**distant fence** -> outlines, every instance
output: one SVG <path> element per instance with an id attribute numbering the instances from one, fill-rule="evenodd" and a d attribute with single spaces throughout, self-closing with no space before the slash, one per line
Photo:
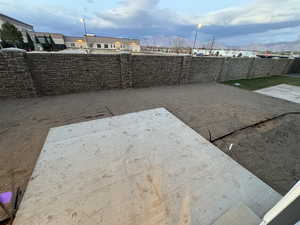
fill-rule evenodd
<path id="1" fill-rule="evenodd" d="M 176 56 L 143 55 L 121 54 L 112 54 L 100 55 L 92 54 L 84 55 L 86 54 L 32 53 L 28 54 L 20 52 L 0 52 L 0 97 L 28 97 L 56 95 L 80 92 L 120 88 L 128 88 L 145 87 L 165 85 L 175 85 L 191 83 L 199 83 L 217 81 L 221 81 L 275 75 L 281 75 L 294 72 L 300 72 L 300 60 L 284 59 L 240 58 L 208 57 Z"/>

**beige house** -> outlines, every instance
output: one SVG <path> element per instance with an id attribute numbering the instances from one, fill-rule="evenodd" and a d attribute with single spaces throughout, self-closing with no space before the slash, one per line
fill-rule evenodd
<path id="1" fill-rule="evenodd" d="M 66 36 L 60 33 L 38 32 L 34 32 L 33 26 L 20 21 L 2 14 L 0 14 L 0 27 L 3 23 L 8 22 L 14 25 L 17 29 L 21 31 L 23 35 L 24 42 L 28 42 L 26 33 L 28 33 L 33 41 L 35 46 L 35 50 L 43 50 L 42 45 L 46 42 L 46 38 L 49 42 L 50 35 L 56 45 L 61 45 L 62 49 L 63 49 L 62 45 L 64 45 L 68 48 L 81 49 L 92 49 L 94 52 L 110 50 L 114 51 L 128 51 L 139 52 L 141 47 L 140 46 L 140 41 L 136 39 L 121 38 L 107 37 L 99 37 L 95 35 L 89 34 L 82 37 L 78 37 Z"/>
<path id="2" fill-rule="evenodd" d="M 105 37 L 100 37 L 93 35 L 87 35 L 83 37 L 76 37 L 64 36 L 64 38 L 65 44 L 67 48 L 85 48 L 96 49 L 105 51 L 106 50 L 115 50 L 139 52 L 140 50 L 140 41 L 136 39 L 121 38 Z"/>

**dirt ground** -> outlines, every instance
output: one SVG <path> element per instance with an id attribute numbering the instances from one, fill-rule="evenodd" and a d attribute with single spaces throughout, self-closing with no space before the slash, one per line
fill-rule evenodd
<path id="1" fill-rule="evenodd" d="M 20 187 L 25 188 L 48 132 L 49 128 L 84 121 L 159 107 L 164 107 L 174 114 L 207 139 L 214 139 L 233 131 L 258 122 L 267 119 L 289 112 L 300 112 L 300 105 L 262 95 L 249 91 L 220 84 L 208 83 L 210 84 L 199 84 L 139 89 L 113 90 L 57 96 L 27 99 L 0 99 L 0 192 L 9 191 L 13 188 Z M 286 193 L 293 184 L 300 179 L 300 114 L 289 114 L 247 129 L 242 130 L 215 142 L 217 146 L 276 190 L 282 194 Z M 232 147 L 229 151 L 229 147 L 232 143 Z"/>

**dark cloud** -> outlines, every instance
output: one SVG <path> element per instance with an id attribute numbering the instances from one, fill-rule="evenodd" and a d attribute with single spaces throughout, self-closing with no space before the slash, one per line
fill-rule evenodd
<path id="1" fill-rule="evenodd" d="M 252 24 L 232 25 L 224 26 L 212 25 L 205 27 L 201 30 L 202 33 L 206 33 L 212 35 L 213 35 L 219 38 L 225 38 L 233 36 L 238 36 L 251 34 L 256 33 L 261 33 L 272 30 L 276 30 L 286 28 L 291 28 L 300 26 L 300 20 L 295 20 L 297 21 L 288 21 L 284 22 L 268 23 Z"/>
<path id="2" fill-rule="evenodd" d="M 108 28 L 99 29 L 95 28 L 88 28 L 90 33 L 96 33 L 101 35 L 116 36 L 125 36 L 135 38 L 141 38 L 149 36 L 174 36 L 191 37 L 193 30 L 194 26 L 190 25 L 189 26 L 185 25 L 181 26 L 177 25 L 179 26 L 174 26 L 171 28 L 158 27 L 140 28 L 133 28 L 135 27 L 127 28 L 118 28 L 114 29 Z"/>
<path id="3" fill-rule="evenodd" d="M 120 3 L 119 7 L 106 12 L 95 13 L 96 19 L 91 21 L 96 25 L 101 26 L 101 21 L 104 25 L 105 22 L 111 24 L 111 27 L 124 28 L 137 28 L 145 30 L 146 29 L 158 29 L 156 28 L 171 29 L 175 26 L 185 24 L 189 24 L 191 23 L 186 21 L 181 17 L 180 17 L 174 12 L 170 10 L 166 9 L 162 9 L 158 8 L 159 0 L 138 0 L 140 1 L 132 0 L 128 0 Z M 97 18 L 99 21 L 98 25 L 97 23 Z"/>
<path id="4" fill-rule="evenodd" d="M 168 9 L 162 9 L 158 7 L 159 0 L 124 0 L 116 7 L 108 11 L 91 13 L 86 18 L 86 22 L 89 33 L 106 36 L 119 36 L 135 38 L 139 38 L 161 36 L 177 36 L 192 39 L 196 28 L 196 23 L 203 22 L 205 26 L 199 32 L 199 39 L 204 41 L 209 40 L 213 36 L 220 40 L 243 36 L 255 39 L 255 34 L 264 34 L 269 35 L 268 31 L 273 31 L 300 26 L 300 24 L 297 0 L 256 0 L 253 4 L 247 5 L 237 8 L 230 8 L 210 13 L 207 15 L 198 18 L 180 15 L 173 11 Z M 6 8 L 7 12 L 1 12 L 33 24 L 37 31 L 42 31 L 59 32 L 68 35 L 79 35 L 83 34 L 83 30 L 82 25 L 79 21 L 81 14 L 77 11 L 72 10 L 68 8 L 56 7 L 52 5 L 42 6 L 35 5 L 31 6 L 19 4 L 17 0 L 13 0 L 7 4 L 0 0 L 0 4 L 6 4 Z M 94 0 L 85 0 L 90 3 L 94 3 Z M 268 37 L 272 40 L 272 34 Z"/>
<path id="5" fill-rule="evenodd" d="M 115 35 L 123 33 L 139 37 L 147 36 L 166 35 L 174 35 L 187 38 L 191 38 L 195 30 L 195 23 L 204 22 L 204 28 L 199 31 L 202 35 L 198 37 L 205 41 L 214 36 L 219 39 L 225 39 L 229 37 L 235 37 L 257 33 L 263 33 L 267 31 L 278 30 L 285 28 L 290 28 L 300 26 L 300 20 L 297 20 L 300 13 L 295 9 L 300 7 L 296 4 L 296 0 L 288 0 L 284 1 L 278 0 L 257 0 L 253 3 L 240 7 L 230 8 L 211 13 L 205 16 L 192 20 L 187 17 L 179 16 L 177 13 L 170 10 L 158 8 L 158 0 L 128 0 L 122 2 L 120 6 L 108 12 L 102 13 L 96 13 L 97 19 L 103 23 L 111 24 L 111 26 L 102 28 L 101 31 L 108 34 Z M 91 27 L 96 31 L 98 26 L 102 26 L 100 22 L 99 24 L 93 23 Z"/>

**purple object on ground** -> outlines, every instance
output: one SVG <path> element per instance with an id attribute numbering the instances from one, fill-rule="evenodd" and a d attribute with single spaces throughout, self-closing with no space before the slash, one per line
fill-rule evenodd
<path id="1" fill-rule="evenodd" d="M 0 193 L 0 202 L 4 204 L 6 204 L 10 202 L 12 197 L 12 192 L 2 192 L 4 193 Z"/>

